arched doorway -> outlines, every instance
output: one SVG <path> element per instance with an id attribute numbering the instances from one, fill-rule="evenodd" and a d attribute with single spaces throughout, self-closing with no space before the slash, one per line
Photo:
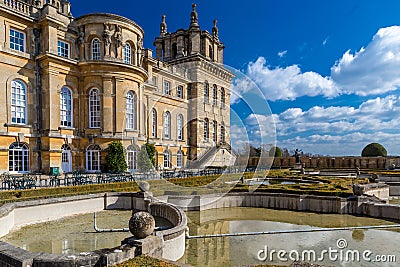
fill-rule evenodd
<path id="1" fill-rule="evenodd" d="M 62 150 L 62 162 L 61 167 L 63 172 L 66 173 L 72 172 L 72 160 L 71 149 L 69 145 L 65 144 L 63 144 L 61 148 Z"/>

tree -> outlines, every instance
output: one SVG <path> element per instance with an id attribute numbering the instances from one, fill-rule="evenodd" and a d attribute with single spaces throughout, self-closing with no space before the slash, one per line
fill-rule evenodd
<path id="1" fill-rule="evenodd" d="M 106 158 L 105 159 L 105 167 L 107 172 L 118 173 L 125 172 L 127 168 L 127 164 L 125 158 L 125 151 L 121 142 L 117 141 L 113 141 L 108 145 Z"/>
<path id="2" fill-rule="evenodd" d="M 387 151 L 381 144 L 377 143 L 369 143 L 362 151 L 361 156 L 364 157 L 374 157 L 383 156 L 387 156 Z"/>
<path id="3" fill-rule="evenodd" d="M 269 152 L 269 156 L 272 157 L 281 157 L 283 156 L 283 152 L 282 151 L 279 147 L 275 146 L 271 148 Z"/>
<path id="4" fill-rule="evenodd" d="M 154 144 L 147 143 L 142 146 L 140 151 L 138 155 L 138 167 L 140 171 L 144 172 L 148 172 L 154 168 L 156 163 L 155 157 L 156 151 Z"/>

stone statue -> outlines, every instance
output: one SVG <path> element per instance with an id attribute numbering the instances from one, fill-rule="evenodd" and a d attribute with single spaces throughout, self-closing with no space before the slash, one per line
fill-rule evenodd
<path id="1" fill-rule="evenodd" d="M 122 27 L 118 25 L 115 25 L 116 30 L 114 36 L 116 43 L 116 47 L 117 59 L 119 56 L 119 49 L 122 45 L 123 44 L 122 31 Z M 122 57 L 122 52 L 121 55 Z"/>
<path id="2" fill-rule="evenodd" d="M 300 164 L 301 162 L 300 161 L 300 157 L 299 150 L 297 149 L 295 149 L 295 154 L 294 154 L 296 162 L 296 164 Z"/>
<path id="3" fill-rule="evenodd" d="M 144 51 L 143 46 L 143 41 L 141 37 L 139 36 L 138 35 L 137 47 L 138 63 L 139 66 L 142 66 L 144 56 L 143 49 Z"/>
<path id="4" fill-rule="evenodd" d="M 110 54 L 110 47 L 112 42 L 111 25 L 108 23 L 104 23 L 103 40 L 104 38 L 105 48 L 105 55 L 109 56 Z"/>
<path id="5" fill-rule="evenodd" d="M 77 41 L 79 50 L 79 55 L 80 59 L 83 59 L 84 57 L 84 45 L 85 31 L 84 26 L 81 26 L 79 29 L 79 36 Z"/>

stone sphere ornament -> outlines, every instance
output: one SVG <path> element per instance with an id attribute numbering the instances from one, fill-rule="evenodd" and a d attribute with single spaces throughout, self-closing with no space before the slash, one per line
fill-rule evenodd
<path id="1" fill-rule="evenodd" d="M 137 238 L 142 239 L 152 234 L 155 228 L 155 220 L 153 216 L 150 213 L 141 211 L 133 214 L 129 221 L 129 229 L 132 234 Z"/>
<path id="2" fill-rule="evenodd" d="M 143 181 L 139 183 L 139 187 L 142 193 L 143 192 L 148 192 L 150 190 L 150 186 L 148 182 L 144 181 Z"/>

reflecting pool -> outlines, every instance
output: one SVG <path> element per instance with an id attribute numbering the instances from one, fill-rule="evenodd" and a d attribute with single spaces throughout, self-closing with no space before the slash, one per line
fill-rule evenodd
<path id="1" fill-rule="evenodd" d="M 394 255 L 399 262 L 400 256 L 398 252 L 398 243 L 400 239 L 400 232 L 389 230 L 354 230 L 346 231 L 301 233 L 213 238 L 187 240 L 187 247 L 185 256 L 180 261 L 195 266 L 244 266 L 252 264 L 267 264 L 271 263 L 289 265 L 296 258 L 302 259 L 303 254 L 306 261 L 313 259 L 315 251 L 316 263 L 331 266 L 400 266 L 394 262 L 387 263 L 367 262 L 362 258 L 364 251 L 371 251 L 370 259 L 379 254 L 389 256 Z M 226 208 L 197 212 L 188 212 L 190 235 L 220 234 L 245 232 L 324 228 L 392 224 L 392 222 L 370 218 L 346 215 L 306 213 L 278 210 L 251 208 Z M 281 249 L 284 253 L 279 261 L 277 254 Z M 357 261 L 355 249 L 359 252 L 361 260 Z M 343 253 L 342 259 L 351 261 L 340 261 L 340 253 Z M 330 247 L 333 255 L 328 254 Z M 325 249 L 328 253 L 322 253 Z M 354 251 L 354 262 L 352 259 Z M 336 255 L 333 250 L 337 250 Z"/>

